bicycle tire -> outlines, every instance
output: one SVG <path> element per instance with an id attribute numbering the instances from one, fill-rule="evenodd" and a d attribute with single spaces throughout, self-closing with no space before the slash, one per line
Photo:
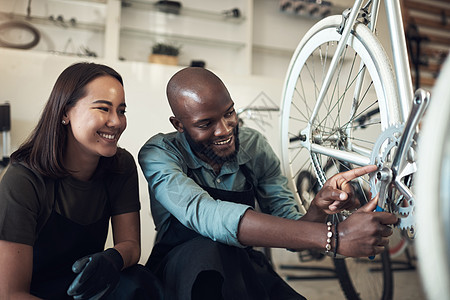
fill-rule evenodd
<path id="1" fill-rule="evenodd" d="M 334 259 L 334 263 L 337 277 L 338 277 L 343 291 L 347 299 L 355 300 L 374 299 L 371 295 L 379 295 L 383 299 L 393 299 L 393 276 L 390 257 L 388 248 L 383 253 L 379 255 L 377 261 L 372 261 L 368 258 L 350 259 Z M 373 272 L 382 272 L 383 282 L 373 282 L 371 274 Z M 356 288 L 360 284 L 364 286 L 364 291 L 361 291 Z M 365 267 L 370 265 L 370 268 Z M 382 291 L 381 295 L 378 294 Z"/>
<path id="2" fill-rule="evenodd" d="M 416 188 L 416 213 L 418 231 L 415 244 L 417 252 L 420 275 L 427 298 L 431 300 L 450 299 L 450 206 L 450 189 L 449 185 L 450 177 L 450 93 L 448 87 L 448 79 L 450 75 L 450 58 L 447 58 L 441 70 L 432 92 L 429 107 L 424 118 L 418 145 L 418 164 Z"/>
<path id="3" fill-rule="evenodd" d="M 299 44 L 291 60 L 285 81 L 282 98 L 281 113 L 281 158 L 283 171 L 288 179 L 288 183 L 296 198 L 303 208 L 308 205 L 303 205 L 297 191 L 296 180 L 300 171 L 306 170 L 316 175 L 322 185 L 326 178 L 342 170 L 342 164 L 336 161 L 334 167 L 325 173 L 323 167 L 327 160 L 316 156 L 314 163 L 310 150 L 301 146 L 299 142 L 301 131 L 308 124 L 309 116 L 315 103 L 316 95 L 321 86 L 321 82 L 314 81 L 311 85 L 311 91 L 299 90 L 310 81 L 323 78 L 335 45 L 340 38 L 337 28 L 341 25 L 342 16 L 331 16 L 320 21 L 310 29 Z M 334 78 L 334 86 L 330 88 L 325 100 L 329 101 L 323 105 L 324 111 L 319 113 L 318 117 L 330 117 L 332 113 L 337 113 L 329 127 L 334 131 L 328 135 L 343 134 L 334 127 L 339 124 L 350 124 L 351 117 L 344 119 L 342 123 L 337 124 L 337 120 L 341 121 L 340 111 L 345 106 L 350 111 L 349 103 L 337 102 L 334 97 L 338 93 L 337 99 L 348 100 L 348 93 L 356 77 L 352 72 L 352 61 L 361 58 L 372 80 L 364 86 L 364 97 L 370 94 L 374 97 L 366 107 L 358 100 L 359 109 L 363 112 L 372 109 L 374 105 L 379 107 L 381 122 L 369 128 L 371 134 L 369 140 L 366 135 L 368 129 L 364 129 L 365 134 L 361 135 L 353 131 L 345 138 L 367 143 L 366 155 L 370 156 L 376 140 L 385 129 L 399 121 L 399 109 L 388 100 L 397 98 L 394 76 L 387 55 L 378 40 L 368 28 L 361 24 L 356 24 L 348 40 L 345 53 L 354 57 L 347 61 L 343 59 L 340 63 L 338 71 L 350 71 L 351 79 L 340 75 Z M 388 299 L 393 292 L 392 276 L 390 262 L 382 256 L 382 276 L 372 280 L 381 282 L 382 287 L 375 298 Z M 348 274 L 338 278 L 345 295 L 360 295 L 364 294 L 352 282 L 352 269 L 339 269 L 339 274 Z M 316 132 L 322 133 L 327 131 L 326 122 L 314 124 Z M 347 141 L 339 140 L 328 144 L 330 148 L 339 147 Z M 324 64 L 317 69 L 317 75 L 311 60 Z M 313 141 L 318 137 L 310 135 L 305 138 Z M 371 296 L 359 296 L 363 299 L 376 299 Z M 338 84 L 340 80 L 344 80 L 344 88 Z M 355 121 L 359 115 L 357 113 L 352 115 Z M 348 258 L 340 263 L 347 263 L 352 259 Z M 310 102 L 307 101 L 307 96 L 312 96 Z M 341 89 L 345 89 L 343 93 L 339 93 Z M 327 143 L 326 137 L 322 142 Z M 355 68 L 360 68 L 358 63 Z"/>
<path id="4" fill-rule="evenodd" d="M 18 21 L 10 21 L 0 24 L 0 46 L 9 48 L 22 49 L 29 49 L 35 47 L 39 43 L 40 39 L 40 33 L 38 29 L 30 24 L 26 22 Z M 8 37 L 8 31 L 13 30 L 19 30 L 24 33 L 28 33 L 31 38 L 30 41 L 20 42 L 9 40 L 4 37 L 6 31 Z M 15 33 L 10 34 L 10 36 L 13 36 L 16 41 L 18 37 L 22 39 L 22 36 Z"/>

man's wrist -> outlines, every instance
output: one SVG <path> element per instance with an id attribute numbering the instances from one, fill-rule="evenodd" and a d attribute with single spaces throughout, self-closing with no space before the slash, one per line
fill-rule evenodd
<path id="1" fill-rule="evenodd" d="M 324 222 L 327 218 L 328 214 L 322 209 L 316 205 L 315 205 L 314 201 L 312 201 L 305 216 L 307 216 L 307 218 L 302 219 L 304 220 L 318 222 Z"/>

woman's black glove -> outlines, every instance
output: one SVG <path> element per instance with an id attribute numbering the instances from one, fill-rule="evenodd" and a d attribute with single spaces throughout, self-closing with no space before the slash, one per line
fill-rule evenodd
<path id="1" fill-rule="evenodd" d="M 73 264 L 72 269 L 73 272 L 78 274 L 77 276 L 71 284 L 67 292 L 69 296 L 73 296 L 74 300 L 88 299 L 92 300 L 100 298 L 107 295 L 115 288 L 119 281 L 120 277 L 120 272 L 124 264 L 122 257 L 118 251 L 114 248 L 110 248 L 105 251 L 86 256 L 78 260 Z"/>

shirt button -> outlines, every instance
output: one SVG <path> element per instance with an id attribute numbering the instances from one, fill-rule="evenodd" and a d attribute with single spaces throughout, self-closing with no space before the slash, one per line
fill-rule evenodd
<path id="1" fill-rule="evenodd" d="M 217 183 L 220 183 L 221 181 L 220 177 L 219 179 L 218 177 L 216 180 Z"/>

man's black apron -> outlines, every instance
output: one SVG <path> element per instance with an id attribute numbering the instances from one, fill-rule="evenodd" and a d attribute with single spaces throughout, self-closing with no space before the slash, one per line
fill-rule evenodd
<path id="1" fill-rule="evenodd" d="M 273 269 L 264 254 L 251 248 L 240 248 L 213 241 L 182 225 L 176 218 L 172 216 L 168 230 L 159 242 L 155 244 L 146 266 L 150 268 L 163 282 L 166 299 L 191 299 L 191 293 L 193 285 L 198 275 L 204 271 L 218 271 L 224 280 L 222 290 L 224 299 L 253 299 L 257 300 L 272 299 L 304 299 L 282 280 Z M 249 171 L 244 164 L 240 169 L 246 177 L 246 187 L 242 192 L 230 191 L 201 186 L 212 198 L 251 206 L 255 208 L 255 192 Z M 187 175 L 192 178 L 190 170 Z"/>

